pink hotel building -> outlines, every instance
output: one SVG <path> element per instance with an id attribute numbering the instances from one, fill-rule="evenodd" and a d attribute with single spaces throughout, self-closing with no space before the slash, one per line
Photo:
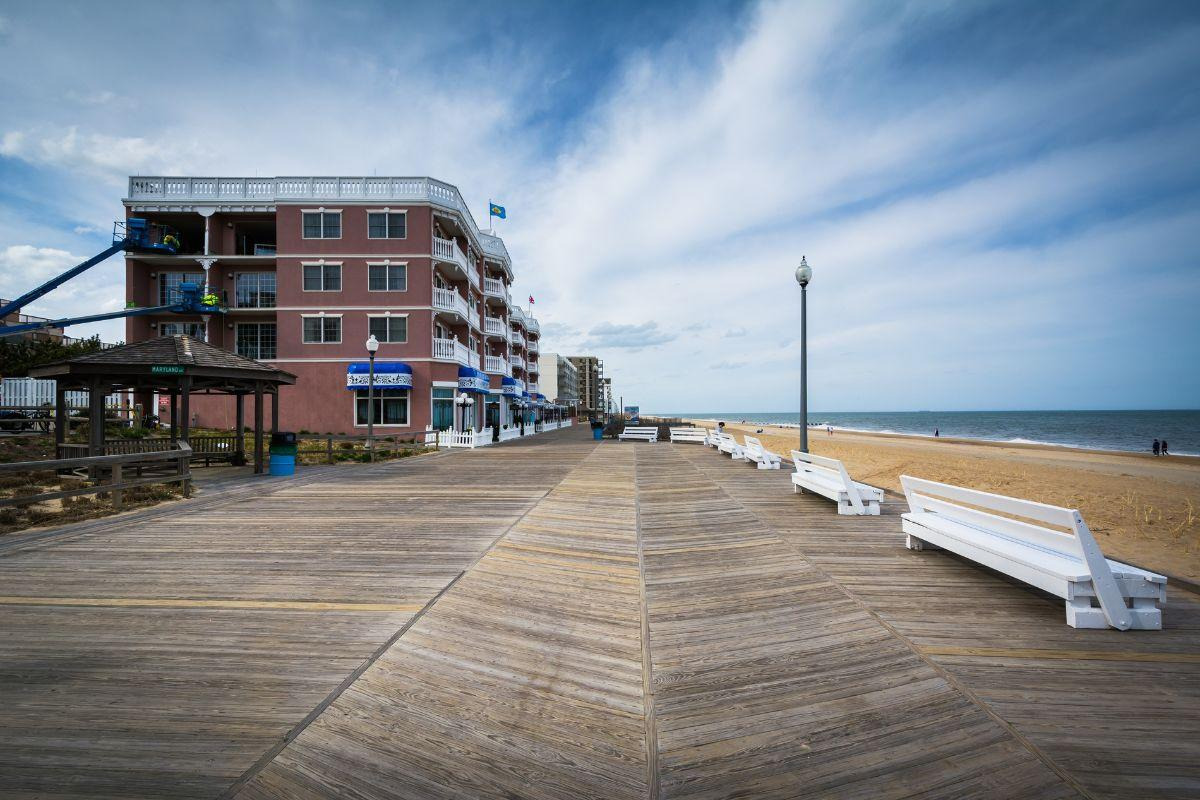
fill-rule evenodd
<path id="1" fill-rule="evenodd" d="M 127 342 L 182 332 L 297 375 L 297 384 L 281 389 L 280 429 L 362 434 L 368 419 L 366 339 L 373 334 L 380 343 L 375 362 L 375 428 L 381 433 L 417 434 L 430 428 L 494 429 L 508 438 L 522 414 L 531 421 L 538 398 L 539 324 L 511 301 L 512 263 L 502 239 L 479 229 L 457 187 L 431 178 L 344 177 L 228 178 L 130 177 L 125 215 L 140 217 L 175 228 L 181 241 L 176 255 L 126 255 L 127 302 L 142 307 L 171 301 L 181 281 L 206 282 L 228 305 L 229 313 L 205 320 L 170 314 L 128 319 Z M 232 428 L 235 405 L 230 398 L 195 396 L 191 404 L 196 424 Z M 475 402 L 456 405 L 455 397 L 465 393 Z M 513 409 L 522 399 L 530 410 Z"/>

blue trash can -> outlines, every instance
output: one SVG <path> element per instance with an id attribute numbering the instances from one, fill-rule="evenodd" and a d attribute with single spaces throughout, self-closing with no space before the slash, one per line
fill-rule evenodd
<path id="1" fill-rule="evenodd" d="M 273 476 L 293 476 L 295 472 L 295 455 L 285 455 L 272 453 L 270 457 L 269 470 L 269 474 Z"/>
<path id="2" fill-rule="evenodd" d="M 593 427 L 592 431 L 594 440 L 602 440 L 603 436 L 603 427 Z"/>

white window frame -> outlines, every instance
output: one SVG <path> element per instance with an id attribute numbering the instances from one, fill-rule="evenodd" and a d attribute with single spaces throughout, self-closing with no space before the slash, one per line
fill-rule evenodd
<path id="1" fill-rule="evenodd" d="M 320 260 L 318 261 L 301 261 L 301 284 L 302 292 L 313 293 L 342 292 L 345 282 L 343 267 L 345 262 Z M 310 266 L 315 267 L 322 267 L 322 274 L 321 283 L 323 288 L 325 283 L 324 267 L 337 266 L 339 275 L 339 289 L 309 289 L 305 288 L 304 272 L 305 268 Z"/>
<path id="2" fill-rule="evenodd" d="M 301 231 L 302 239 L 315 241 L 320 240 L 339 240 L 343 238 L 345 221 L 343 214 L 343 209 L 339 208 L 335 209 L 321 207 L 319 208 L 301 209 Z M 323 235 L 319 237 L 309 237 L 304 235 L 304 214 L 312 214 L 314 213 L 327 214 L 336 213 L 341 217 L 339 227 L 339 237 L 327 237 Z M 322 216 L 322 234 L 324 234 L 324 219 Z"/>
<path id="3" fill-rule="evenodd" d="M 390 428 L 409 428 L 413 426 L 413 418 L 412 389 L 402 393 L 406 406 L 406 423 L 401 424 L 378 422 L 374 423 L 375 428 L 385 427 Z M 351 393 L 352 415 L 355 428 L 368 428 L 368 423 L 358 423 L 357 412 L 358 395 L 360 391 L 365 392 L 365 389 L 357 389 Z M 377 394 L 374 399 L 380 403 L 383 398 Z"/>
<path id="4" fill-rule="evenodd" d="M 319 313 L 317 314 L 301 314 L 301 342 L 305 345 L 334 345 L 341 344 L 344 337 L 344 327 L 342 323 L 343 314 L 331 314 Z M 305 337 L 305 326 L 304 319 L 314 318 L 323 320 L 336 317 L 339 321 L 339 339 L 335 341 L 326 341 L 324 338 L 324 327 L 322 323 L 322 341 L 318 342 L 308 341 Z"/>
<path id="5" fill-rule="evenodd" d="M 252 360 L 267 361 L 278 359 L 279 345 L 279 326 L 277 321 L 264 320 L 262 321 L 254 321 L 240 322 L 235 324 L 233 347 L 233 353 L 241 355 L 238 351 L 238 347 L 240 339 L 240 331 L 241 327 L 255 326 L 259 328 L 259 348 L 261 352 L 261 326 L 266 325 L 275 325 L 275 345 L 276 355 L 268 359 L 260 355 Z M 244 356 L 243 357 L 250 358 L 250 356 Z"/>
<path id="6" fill-rule="evenodd" d="M 205 274 L 202 272 L 191 272 L 184 270 L 166 270 L 158 272 L 158 289 L 157 296 L 159 300 L 159 304 L 163 305 L 177 301 L 165 295 L 167 284 L 168 276 L 179 275 L 187 276 L 188 275 L 199 277 L 199 283 L 203 291 Z"/>
<path id="7" fill-rule="evenodd" d="M 368 240 L 380 241 L 389 240 L 406 240 L 408 228 L 407 213 L 407 209 L 393 210 L 389 208 L 366 208 L 367 236 Z M 370 234 L 370 214 L 398 214 L 404 216 L 405 235 L 402 237 L 393 237 L 389 235 L 382 237 L 372 237 Z M 385 219 L 385 226 L 390 234 L 390 227 Z"/>
<path id="8" fill-rule="evenodd" d="M 175 335 L 164 332 L 164 329 L 169 326 L 180 326 L 179 335 L 187 335 L 202 340 L 206 340 L 207 327 L 205 322 L 183 321 L 167 321 L 158 324 L 158 332 L 160 336 Z M 200 332 L 198 336 L 188 333 L 183 329 L 188 326 L 197 326 Z"/>
<path id="9" fill-rule="evenodd" d="M 382 293 L 383 292 L 408 292 L 408 262 L 396 262 L 394 263 L 388 260 L 382 261 L 367 261 L 367 288 L 368 292 Z M 384 267 L 399 266 L 404 268 L 404 289 L 392 289 L 389 280 L 387 289 L 371 289 L 370 276 L 370 270 L 372 266 L 377 267 Z"/>
<path id="10" fill-rule="evenodd" d="M 278 272 L 274 270 L 243 270 L 234 272 L 234 285 L 233 289 L 234 299 L 234 307 L 240 309 L 275 309 L 278 304 L 278 289 L 279 283 L 278 276 Z M 271 274 L 275 276 L 275 303 L 270 306 L 257 305 L 251 306 L 244 306 L 240 305 L 237 291 L 238 287 L 239 278 L 244 275 L 252 275 L 261 276 L 267 274 Z"/>
<path id="11" fill-rule="evenodd" d="M 379 339 L 380 344 L 408 344 L 410 340 L 409 337 L 409 331 L 408 320 L 409 314 L 405 313 L 401 314 L 396 314 L 386 313 L 384 314 L 368 314 L 368 332 L 370 335 L 370 321 L 373 319 L 403 319 L 406 321 L 405 332 L 405 339 L 401 341 Z M 389 327 L 389 336 L 390 334 L 390 325 Z"/>

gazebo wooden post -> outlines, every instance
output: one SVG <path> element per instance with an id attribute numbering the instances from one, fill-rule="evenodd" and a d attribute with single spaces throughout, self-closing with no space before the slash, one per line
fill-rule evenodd
<path id="1" fill-rule="evenodd" d="M 180 438 L 184 441 L 190 443 L 190 395 L 192 387 L 192 378 L 188 375 L 184 375 L 180 380 L 180 390 L 181 394 L 180 411 Z"/>
<path id="2" fill-rule="evenodd" d="M 89 393 L 89 456 L 95 456 L 104 455 L 105 428 L 104 424 L 105 398 L 101 388 L 101 382 L 98 377 L 91 379 Z"/>
<path id="3" fill-rule="evenodd" d="M 63 458 L 62 446 L 65 442 L 67 421 L 69 417 L 66 406 L 66 402 L 64 381 L 56 381 L 55 396 L 55 415 L 54 419 L 55 435 L 55 458 Z"/>
<path id="4" fill-rule="evenodd" d="M 254 381 L 255 391 L 254 414 L 255 418 L 254 429 L 254 474 L 262 474 L 264 462 L 263 443 L 264 413 L 263 405 L 264 401 L 263 381 Z"/>
<path id="5" fill-rule="evenodd" d="M 236 449 L 238 460 L 241 464 L 245 464 L 245 443 L 244 438 L 245 416 L 245 392 L 239 392 L 235 394 L 236 402 Z"/>
<path id="6" fill-rule="evenodd" d="M 272 435 L 279 432 L 279 415 L 280 411 L 279 406 L 279 390 L 276 386 L 272 396 L 272 401 L 271 405 L 272 409 L 271 428 Z"/>
<path id="7" fill-rule="evenodd" d="M 170 391 L 170 439 L 173 445 L 177 441 L 178 435 L 178 429 L 177 425 L 178 421 L 177 407 L 178 403 L 178 393 L 177 388 L 172 388 Z"/>

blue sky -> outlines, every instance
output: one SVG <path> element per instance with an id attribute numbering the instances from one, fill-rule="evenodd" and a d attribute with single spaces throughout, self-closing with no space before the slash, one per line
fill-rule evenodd
<path id="1" fill-rule="evenodd" d="M 514 257 L 518 297 L 534 296 L 547 350 L 604 356 L 618 394 L 646 409 L 781 411 L 797 407 L 798 291 L 790 274 L 804 253 L 816 271 L 809 298 L 811 408 L 834 410 L 1199 407 L 1200 388 L 1200 7 L 1193 3 L 1008 2 L 340 4 L 279 0 L 257 4 L 4 3 L 0 11 L 0 294 L 12 295 L 103 247 L 129 174 L 264 175 L 333 174 L 432 175 L 457 184 L 481 218 L 489 197 L 509 208 L 500 229 Z M 123 266 L 116 258 L 28 310 L 52 316 L 121 307 Z M 121 338 L 120 323 L 71 330 Z"/>

